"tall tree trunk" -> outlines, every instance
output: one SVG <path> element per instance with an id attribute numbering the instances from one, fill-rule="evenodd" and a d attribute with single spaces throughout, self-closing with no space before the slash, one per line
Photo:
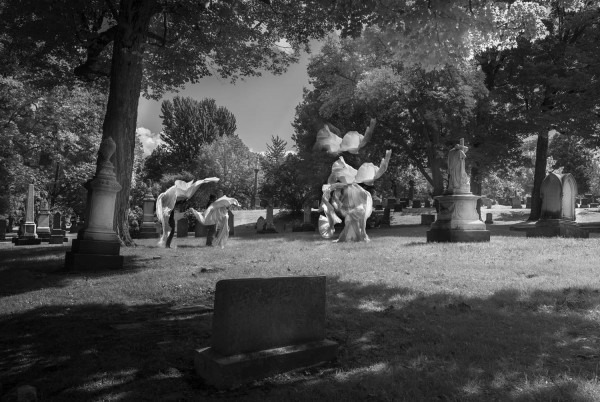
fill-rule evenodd
<path id="1" fill-rule="evenodd" d="M 141 90 L 143 53 L 149 24 L 155 5 L 155 0 L 121 0 L 118 19 L 118 27 L 113 46 L 113 53 L 110 77 L 110 88 L 103 128 L 103 138 L 112 137 L 117 146 L 111 162 L 115 165 L 117 179 L 122 188 L 117 195 L 113 227 L 126 246 L 132 244 L 127 221 L 133 164 L 138 103 Z"/>
<path id="2" fill-rule="evenodd" d="M 538 135 L 536 150 L 536 158 L 534 176 L 534 183 L 532 192 L 531 211 L 528 221 L 536 221 L 540 219 L 541 213 L 541 206 L 542 202 L 541 197 L 541 184 L 546 175 L 546 167 L 548 154 L 549 134 L 547 130 Z"/>
<path id="3" fill-rule="evenodd" d="M 444 180 L 442 172 L 442 168 L 444 164 L 444 159 L 436 158 L 432 159 L 430 163 L 431 165 L 431 173 L 433 189 L 433 196 L 443 195 L 444 190 Z"/>

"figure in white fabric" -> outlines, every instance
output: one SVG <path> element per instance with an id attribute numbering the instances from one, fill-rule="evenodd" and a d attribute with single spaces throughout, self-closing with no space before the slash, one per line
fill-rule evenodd
<path id="1" fill-rule="evenodd" d="M 324 126 L 317 134 L 316 142 L 313 147 L 313 151 L 317 151 L 324 150 L 330 154 L 337 155 L 343 152 L 347 152 L 357 154 L 361 148 L 365 146 L 371 137 L 377 120 L 373 118 L 366 130 L 364 135 L 359 134 L 357 131 L 350 131 L 345 134 L 343 138 L 339 137 L 340 131 L 330 124 L 325 124 Z M 331 132 L 330 128 L 334 130 L 335 133 Z"/>
<path id="2" fill-rule="evenodd" d="M 239 203 L 236 199 L 225 196 L 223 196 L 210 204 L 206 210 L 202 213 L 198 212 L 194 208 L 190 208 L 192 212 L 200 224 L 205 225 L 216 225 L 217 235 L 213 242 L 215 244 L 222 248 L 226 245 L 229 234 L 229 229 L 228 220 L 229 216 L 228 209 L 232 206 L 240 207 Z"/>
<path id="3" fill-rule="evenodd" d="M 185 201 L 192 197 L 202 184 L 213 182 L 218 182 L 220 178 L 212 177 L 201 180 L 187 182 L 180 180 L 176 180 L 174 185 L 158 196 L 156 203 L 156 212 L 158 219 L 162 226 L 163 231 L 158 243 L 158 247 L 169 247 L 174 234 L 175 222 L 179 220 L 183 215 L 183 213 L 175 209 L 176 203 Z M 171 220 L 172 225 L 168 224 Z"/>
<path id="4" fill-rule="evenodd" d="M 344 228 L 336 241 L 342 242 L 355 241 L 370 241 L 366 231 L 366 222 L 372 212 L 373 201 L 370 193 L 360 186 L 359 183 L 372 185 L 374 181 L 383 175 L 387 168 L 392 150 L 388 150 L 379 167 L 369 163 L 365 163 L 357 170 L 346 164 L 342 156 L 332 165 L 332 172 L 328 179 L 328 183 L 322 187 L 323 195 L 320 210 L 326 214 L 319 217 L 319 232 L 323 238 L 332 238 L 334 234 L 334 224 L 342 222 L 337 215 L 336 211 L 344 217 Z"/>

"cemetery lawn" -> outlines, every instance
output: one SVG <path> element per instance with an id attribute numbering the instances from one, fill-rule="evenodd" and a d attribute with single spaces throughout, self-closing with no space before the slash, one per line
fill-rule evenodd
<path id="1" fill-rule="evenodd" d="M 583 239 L 526 239 L 523 233 L 511 231 L 500 220 L 491 228 L 492 242 L 480 244 L 426 244 L 425 227 L 413 224 L 369 231 L 371 243 L 333 244 L 312 233 L 284 233 L 256 236 L 251 225 L 240 225 L 224 250 L 205 247 L 203 238 L 174 239 L 177 249 L 156 249 L 154 240 L 138 240 L 138 247 L 121 249 L 126 259 L 124 270 L 89 273 L 69 273 L 61 270 L 67 246 L 16 247 L 0 243 L 0 401 L 14 401 L 18 386 L 34 385 L 40 400 L 65 401 L 157 400 L 164 401 L 236 400 L 243 401 L 365 401 L 447 401 L 600 401 L 600 282 L 598 278 L 600 236 Z M 215 283 L 220 279 L 295 275 L 327 275 L 327 338 L 340 343 L 337 360 L 324 365 L 277 376 L 228 391 L 218 391 L 203 384 L 195 375 L 191 350 L 209 346 Z"/>

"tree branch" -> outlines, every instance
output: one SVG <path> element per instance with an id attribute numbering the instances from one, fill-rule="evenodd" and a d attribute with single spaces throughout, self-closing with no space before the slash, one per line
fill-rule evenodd
<path id="1" fill-rule="evenodd" d="M 108 76 L 109 73 L 98 68 L 99 59 L 101 54 L 108 44 L 112 42 L 114 39 L 117 28 L 116 25 L 102 32 L 88 43 L 87 50 L 87 58 L 84 63 L 74 69 L 74 73 L 75 75 L 85 79 L 90 80 L 99 75 L 104 76 Z"/>

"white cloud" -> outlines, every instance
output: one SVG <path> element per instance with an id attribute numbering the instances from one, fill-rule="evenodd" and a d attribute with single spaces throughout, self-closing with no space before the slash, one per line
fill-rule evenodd
<path id="1" fill-rule="evenodd" d="M 144 156 L 149 156 L 156 147 L 160 144 L 164 143 L 160 138 L 160 133 L 152 133 L 149 129 L 142 127 L 138 127 L 136 130 L 136 134 L 139 138 L 143 146 L 143 150 Z"/>

